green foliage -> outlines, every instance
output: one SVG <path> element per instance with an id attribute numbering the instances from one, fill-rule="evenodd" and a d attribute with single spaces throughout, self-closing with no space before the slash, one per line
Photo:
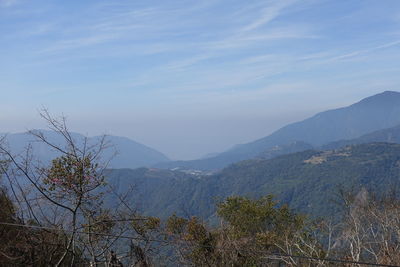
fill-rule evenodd
<path id="1" fill-rule="evenodd" d="M 259 266 L 266 263 L 265 253 L 300 253 L 310 255 L 314 254 L 323 255 L 322 246 L 311 235 L 311 228 L 304 217 L 293 212 L 286 206 L 279 206 L 272 196 L 267 196 L 259 199 L 251 199 L 243 197 L 229 197 L 224 201 L 218 204 L 218 214 L 223 222 L 220 227 L 210 230 L 194 216 L 189 220 L 172 215 L 167 222 L 168 232 L 177 239 L 187 243 L 181 250 L 185 251 L 184 256 L 187 261 L 197 266 Z"/>
<path id="2" fill-rule="evenodd" d="M 71 192 L 79 194 L 84 194 L 92 184 L 97 185 L 105 179 L 97 174 L 98 164 L 92 162 L 90 154 L 82 158 L 67 154 L 59 157 L 53 160 L 50 168 L 45 170 L 47 174 L 43 181 L 45 185 L 48 185 L 48 191 L 57 191 Z"/>
<path id="3" fill-rule="evenodd" d="M 187 220 L 183 218 L 176 216 L 176 214 L 174 214 L 168 218 L 166 222 L 166 229 L 167 233 L 172 234 L 181 234 L 184 230 L 185 225 L 186 227 L 187 221 Z"/>
<path id="4" fill-rule="evenodd" d="M 273 201 L 272 196 L 268 196 L 256 200 L 252 200 L 244 197 L 230 197 L 218 205 L 217 214 L 232 227 L 236 230 L 238 234 L 253 234 L 262 231 L 268 231 L 276 227 L 281 223 L 280 220 L 282 216 L 280 211 L 285 211 L 285 208 L 276 208 L 277 202 Z"/>
<path id="5" fill-rule="evenodd" d="M 132 221 L 131 224 L 131 225 L 135 231 L 139 234 L 143 236 L 150 232 L 158 230 L 159 227 L 161 222 L 159 218 L 155 217 L 143 217 Z"/>

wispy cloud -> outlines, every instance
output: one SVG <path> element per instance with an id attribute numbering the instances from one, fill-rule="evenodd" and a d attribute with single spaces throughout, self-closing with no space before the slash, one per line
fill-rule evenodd
<path id="1" fill-rule="evenodd" d="M 58 52 L 64 50 L 73 49 L 91 46 L 98 44 L 100 44 L 115 39 L 116 35 L 94 35 L 92 36 L 84 37 L 57 42 L 54 44 L 44 49 L 39 51 L 39 53 L 53 53 Z"/>
<path id="2" fill-rule="evenodd" d="M 295 0 L 276 0 L 265 3 L 259 18 L 249 22 L 245 17 L 253 17 L 252 10 L 248 10 L 248 14 L 242 14 L 243 18 L 239 17 L 233 18 L 243 25 L 237 29 L 236 22 L 227 20 L 224 28 L 203 32 L 202 30 L 206 14 L 203 10 L 211 7 L 219 1 L 209 0 L 201 4 L 172 6 L 162 4 L 156 7 L 138 7 L 132 4 L 123 4 L 115 3 L 98 5 L 93 11 L 99 15 L 106 11 L 106 15 L 97 16 L 93 19 L 89 18 L 82 21 L 78 25 L 72 21 L 65 20 L 64 24 L 71 24 L 63 29 L 63 25 L 57 25 L 60 29 L 55 40 L 45 47 L 40 48 L 41 55 L 45 52 L 53 53 L 108 43 L 112 41 L 126 41 L 137 42 L 135 46 L 142 44 L 143 50 L 148 50 L 147 46 L 160 47 L 152 51 L 156 53 L 162 51 L 181 49 L 182 47 L 193 48 L 197 50 L 209 50 L 244 47 L 271 40 L 276 40 L 310 38 L 316 38 L 315 34 L 298 26 L 282 26 L 270 28 L 263 32 L 255 30 L 283 14 L 283 10 L 296 2 Z M 47 23 L 37 28 L 37 33 L 44 33 L 47 28 Z"/>
<path id="3" fill-rule="evenodd" d="M 244 47 L 250 47 L 255 44 L 262 45 L 266 45 L 270 41 L 281 41 L 293 39 L 316 39 L 320 37 L 308 29 L 303 28 L 296 26 L 291 27 L 275 28 L 258 33 L 240 34 L 235 35 L 224 39 L 218 40 L 205 45 L 210 48 L 217 49 L 237 48 Z"/>
<path id="4" fill-rule="evenodd" d="M 283 10 L 296 2 L 298 0 L 279 0 L 277 1 L 267 1 L 265 5 L 261 10 L 261 15 L 256 19 L 252 21 L 248 24 L 241 28 L 240 32 L 245 32 L 249 31 L 254 30 L 262 26 L 267 24 L 280 16 Z"/>
<path id="5" fill-rule="evenodd" d="M 181 60 L 175 60 L 171 62 L 164 66 L 165 70 L 172 71 L 182 71 L 187 69 L 187 68 L 192 66 L 202 61 L 209 59 L 213 57 L 213 55 L 209 54 L 200 54 L 195 56 L 186 58 Z"/>
<path id="6" fill-rule="evenodd" d="M 105 16 L 97 16 L 92 19 L 90 18 L 77 24 L 73 21 L 65 20 L 64 24 L 71 24 L 63 29 L 64 25 L 59 25 L 59 31 L 56 35 L 54 40 L 46 47 L 40 49 L 40 55 L 44 52 L 59 52 L 104 44 L 114 41 L 126 42 L 130 41 L 134 47 L 142 44 L 143 48 L 150 53 L 149 47 L 153 47 L 154 53 L 162 51 L 171 46 L 171 41 L 168 41 L 170 44 L 163 44 L 167 38 L 173 37 L 180 31 L 181 25 L 181 21 L 171 21 L 170 17 L 178 16 L 185 11 L 179 9 L 166 7 L 148 8 L 138 8 L 130 7 L 130 9 L 117 10 Z M 101 14 L 104 10 L 96 11 Z M 43 29 L 47 25 L 43 25 Z"/>
<path id="7" fill-rule="evenodd" d="M 17 4 L 20 1 L 18 0 L 0 0 L 0 7 L 10 7 Z"/>
<path id="8" fill-rule="evenodd" d="M 345 60 L 353 58 L 367 54 L 384 49 L 400 45 L 400 40 L 396 40 L 396 41 L 391 42 L 377 46 L 371 48 L 354 51 L 349 53 L 333 57 L 329 59 L 333 61 Z"/>

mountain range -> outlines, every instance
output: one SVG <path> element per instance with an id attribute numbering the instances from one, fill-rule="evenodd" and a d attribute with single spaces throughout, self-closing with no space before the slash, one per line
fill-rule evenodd
<path id="1" fill-rule="evenodd" d="M 275 148 L 284 146 L 290 147 L 294 144 L 306 144 L 307 147 L 319 147 L 335 141 L 353 139 L 375 131 L 400 125 L 400 92 L 386 91 L 385 92 L 369 97 L 347 107 L 330 110 L 319 113 L 312 117 L 302 121 L 290 124 L 276 131 L 270 135 L 246 144 L 238 145 L 227 151 L 205 159 L 186 161 L 173 161 L 160 163 L 153 166 L 160 168 L 180 168 L 206 170 L 222 169 L 232 163 L 256 157 L 263 154 L 267 154 Z"/>
<path id="2" fill-rule="evenodd" d="M 124 137 L 108 136 L 108 141 L 114 146 L 104 151 L 103 156 L 104 161 L 112 158 L 109 167 L 114 168 L 126 168 L 149 167 L 168 169 L 178 168 L 182 169 L 210 171 L 220 170 L 232 163 L 253 158 L 269 159 L 281 155 L 312 149 L 325 149 L 339 147 L 348 144 L 364 143 L 368 141 L 380 141 L 391 140 L 395 142 L 397 137 L 393 132 L 386 136 L 386 129 L 393 127 L 392 131 L 399 132 L 396 127 L 400 125 L 400 92 L 386 91 L 376 95 L 368 97 L 350 106 L 327 111 L 319 113 L 312 117 L 299 122 L 293 123 L 279 129 L 270 135 L 246 144 L 237 145 L 227 151 L 217 154 L 212 154 L 198 160 L 180 161 L 170 161 L 164 154 L 149 147 Z M 33 138 L 27 133 L 7 134 L 8 143 L 13 152 L 18 153 L 31 143 L 36 156 L 43 161 L 48 161 L 57 156 L 56 152 L 37 142 L 31 142 Z M 52 142 L 62 145 L 63 139 L 49 131 L 43 131 Z M 82 140 L 84 136 L 77 133 L 72 133 L 75 140 Z M 90 137 L 89 142 L 95 143 L 100 137 Z"/>
<path id="3" fill-rule="evenodd" d="M 170 161 L 164 154 L 149 147 L 124 137 L 112 136 L 107 136 L 106 139 L 109 144 L 110 142 L 110 147 L 104 150 L 102 154 L 102 159 L 104 162 L 111 160 L 108 166 L 111 168 L 136 168 L 146 166 L 150 166 L 156 163 Z M 26 132 L 24 133 L 20 133 L 6 134 L 6 141 L 11 151 L 15 154 L 22 153 L 29 144 L 32 148 L 32 152 L 36 158 L 43 162 L 48 162 L 58 156 L 59 153 L 45 144 L 37 141 L 34 136 Z M 57 145 L 63 147 L 65 146 L 65 140 L 59 135 L 54 132 L 45 130 L 39 130 L 45 135 L 48 140 Z M 71 133 L 72 138 L 76 141 L 78 145 L 81 145 L 85 137 L 78 133 Z M 100 140 L 100 136 L 88 137 L 88 144 L 94 144 Z"/>
<path id="4" fill-rule="evenodd" d="M 400 180 L 400 93 L 388 91 L 367 98 L 348 107 L 323 112 L 303 121 L 286 126 L 269 136 L 244 145 L 239 146 L 213 157 L 195 161 L 167 162 L 155 166 L 184 167 L 173 169 L 141 168 L 134 170 L 123 169 L 110 171 L 108 175 L 110 182 L 119 190 L 125 190 L 128 185 L 134 186 L 135 192 L 132 197 L 139 210 L 147 214 L 165 217 L 175 213 L 186 217 L 195 215 L 212 220 L 215 214 L 215 205 L 217 201 L 231 195 L 242 195 L 257 197 L 267 194 L 274 194 L 282 202 L 299 211 L 317 216 L 333 216 L 337 210 L 339 188 L 360 190 L 364 188 L 384 192 L 398 187 Z M 214 168 L 219 170 L 211 174 L 199 173 L 196 169 L 210 170 Z"/>

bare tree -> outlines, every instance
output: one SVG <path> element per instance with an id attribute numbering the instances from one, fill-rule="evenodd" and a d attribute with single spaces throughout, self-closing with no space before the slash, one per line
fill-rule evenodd
<path id="1" fill-rule="evenodd" d="M 350 192 L 343 194 L 344 201 L 346 205 L 345 215 L 341 223 L 341 230 L 339 234 L 338 241 L 341 245 L 340 249 L 346 254 L 348 258 L 354 261 L 358 261 L 362 260 L 379 264 L 398 264 L 400 260 L 400 200 L 396 192 L 386 192 L 386 195 L 381 195 L 362 189 L 358 193 Z"/>

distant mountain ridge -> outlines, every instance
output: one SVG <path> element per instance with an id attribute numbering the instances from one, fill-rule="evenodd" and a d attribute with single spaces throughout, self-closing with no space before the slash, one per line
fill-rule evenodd
<path id="1" fill-rule="evenodd" d="M 220 169 L 232 163 L 256 157 L 260 154 L 276 146 L 285 146 L 294 142 L 303 142 L 315 147 L 321 146 L 336 141 L 347 139 L 353 139 L 368 133 L 379 130 L 395 126 L 400 124 L 400 92 L 386 91 L 385 92 L 369 97 L 347 107 L 330 110 L 319 113 L 305 120 L 287 125 L 268 136 L 246 144 L 238 145 L 227 151 L 210 158 L 197 160 L 186 161 L 168 162 L 154 165 L 155 167 L 166 168 L 182 167 L 187 168 L 205 170 Z"/>
<path id="2" fill-rule="evenodd" d="M 273 158 L 282 155 L 314 149 L 315 150 L 329 150 L 338 149 L 342 148 L 346 146 L 363 144 L 374 143 L 391 143 L 400 144 L 400 125 L 396 125 L 398 126 L 393 127 L 372 132 L 353 139 L 349 139 L 336 141 L 320 146 L 312 146 L 309 144 L 304 142 L 298 141 L 293 142 L 287 145 L 276 146 L 263 152 L 259 154 L 256 158 L 267 159 Z"/>
<path id="3" fill-rule="evenodd" d="M 326 145 L 321 146 L 321 149 L 325 150 L 328 149 L 337 149 L 345 146 L 376 142 L 396 143 L 400 144 L 400 125 L 397 125 L 397 126 L 381 130 L 366 134 L 360 137 L 353 139 L 345 140 L 341 140 L 330 143 Z"/>
<path id="4" fill-rule="evenodd" d="M 163 153 L 125 137 L 111 136 L 111 135 L 106 137 L 111 147 L 105 150 L 102 154 L 102 159 L 105 161 L 111 160 L 109 166 L 112 168 L 135 168 L 149 166 L 159 162 L 170 161 Z M 34 137 L 27 133 L 13 133 L 6 135 L 6 139 L 9 146 L 13 153 L 20 153 L 25 149 L 28 144 L 31 144 L 34 153 L 37 158 L 44 162 L 47 162 L 59 155 L 55 150 L 46 145 L 39 142 L 36 142 Z M 53 132 L 49 131 L 37 130 L 44 133 L 47 138 L 56 144 L 61 146 L 65 145 L 63 138 Z M 76 141 L 78 145 L 83 140 L 84 136 L 78 133 L 71 133 L 72 136 Z M 94 137 L 89 137 L 88 142 L 92 144 L 96 143 L 99 140 L 100 136 L 96 136 Z"/>

